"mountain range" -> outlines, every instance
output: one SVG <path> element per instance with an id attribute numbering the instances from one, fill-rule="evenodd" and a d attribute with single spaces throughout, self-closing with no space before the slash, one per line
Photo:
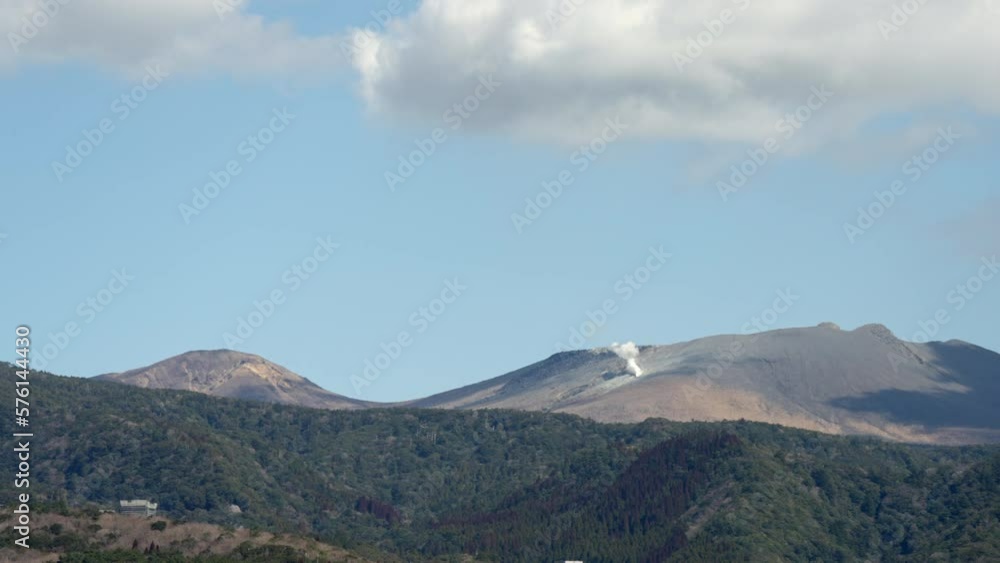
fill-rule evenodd
<path id="1" fill-rule="evenodd" d="M 191 352 L 129 372 L 101 375 L 100 379 L 149 388 L 187 390 L 212 395 L 327 409 L 351 409 L 401 407 L 452 409 L 502 409 L 571 413 L 602 422 L 638 422 L 651 418 L 685 421 L 749 420 L 830 433 L 872 435 L 896 441 L 941 444 L 1000 443 L 1000 354 L 960 341 L 917 343 L 902 341 L 883 325 L 866 325 L 850 332 L 826 322 L 816 327 L 785 329 L 746 335 L 721 335 L 666 346 L 623 346 L 559 353 L 547 359 L 493 379 L 405 403 L 383 404 L 356 400 L 326 391 L 307 379 L 258 356 L 225 350 Z"/>
<path id="2" fill-rule="evenodd" d="M 943 447 L 892 443 L 878 438 L 830 435 L 757 422 L 673 422 L 657 418 L 634 424 L 604 424 L 569 414 L 498 410 L 398 408 L 324 409 L 215 397 L 201 393 L 138 387 L 32 371 L 32 418 L 24 449 L 30 448 L 30 471 L 13 455 L 6 464 L 10 473 L 30 473 L 30 552 L 13 544 L 24 535 L 16 518 L 0 519 L 0 561 L 265 563 L 277 561 L 488 562 L 587 561 L 593 563 L 714 563 L 719 561 L 984 562 L 1000 561 L 1000 446 Z M 124 499 L 146 499 L 159 505 L 154 519 L 107 515 Z M 2 487 L 0 506 L 24 505 L 24 489 Z M 0 361 L 0 378 L 13 382 L 19 368 Z M 14 386 L 8 386 L 7 398 L 14 403 Z"/>

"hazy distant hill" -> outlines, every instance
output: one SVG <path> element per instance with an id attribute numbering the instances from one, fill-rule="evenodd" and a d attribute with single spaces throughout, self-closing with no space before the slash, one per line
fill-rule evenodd
<path id="1" fill-rule="evenodd" d="M 753 420 L 833 433 L 875 435 L 897 440 L 944 443 L 1000 442 L 1000 355 L 960 341 L 924 344 L 903 342 L 882 325 L 870 325 L 846 332 L 829 323 L 817 327 L 780 330 L 751 335 L 716 336 L 673 345 L 642 347 L 636 360 L 643 371 L 641 378 L 631 374 L 624 359 L 607 349 L 562 353 L 538 363 L 497 378 L 413 402 L 411 406 L 447 408 L 503 408 L 574 413 L 605 422 L 636 422 L 653 416 L 682 421 Z"/>
<path id="2" fill-rule="evenodd" d="M 259 356 L 226 350 L 211 351 L 193 351 L 164 360 L 153 365 L 121 373 L 101 375 L 97 379 L 127 384 L 145 388 L 184 390 L 204 393 L 209 395 L 330 409 L 352 409 L 365 407 L 368 403 L 341 396 L 325 390 L 305 378 Z"/>

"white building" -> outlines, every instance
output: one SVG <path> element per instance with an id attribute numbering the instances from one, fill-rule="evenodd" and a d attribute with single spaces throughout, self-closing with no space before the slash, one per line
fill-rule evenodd
<path id="1" fill-rule="evenodd" d="M 145 500 L 119 500 L 119 513 L 127 515 L 148 517 L 156 515 L 158 504 Z"/>

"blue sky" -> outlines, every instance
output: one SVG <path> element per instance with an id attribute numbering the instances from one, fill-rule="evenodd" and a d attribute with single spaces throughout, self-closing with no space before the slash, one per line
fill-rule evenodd
<path id="1" fill-rule="evenodd" d="M 791 291 L 798 299 L 768 327 L 779 328 L 835 322 L 848 329 L 877 321 L 910 341 L 943 309 L 949 319 L 930 335 L 935 340 L 962 339 L 999 351 L 1000 278 L 982 279 L 983 261 L 997 254 L 997 88 L 963 67 L 975 89 L 910 82 L 927 96 L 895 95 L 890 84 L 865 89 L 831 71 L 832 96 L 788 140 L 772 124 L 809 103 L 810 88 L 826 81 L 768 71 L 758 82 L 775 81 L 781 94 L 723 88 L 721 106 L 684 119 L 627 102 L 646 90 L 641 59 L 627 75 L 602 83 L 601 60 L 586 73 L 542 80 L 542 65 L 517 67 L 519 49 L 494 68 L 499 86 L 454 130 L 442 118 L 443 111 L 473 94 L 482 69 L 468 72 L 467 53 L 421 47 L 428 36 L 440 39 L 452 2 L 405 3 L 391 26 L 378 29 L 377 69 L 360 59 L 318 66 L 373 17 L 368 9 L 304 0 L 243 5 L 234 17 L 285 27 L 264 53 L 243 43 L 213 47 L 230 54 L 199 66 L 209 55 L 169 58 L 169 48 L 129 36 L 120 40 L 144 57 L 126 58 L 55 41 L 58 32 L 74 37 L 73 18 L 86 18 L 69 7 L 16 56 L 0 62 L 3 168 L 0 255 L 8 272 L 0 280 L 5 325 L 31 325 L 36 358 L 48 344 L 47 371 L 84 376 L 139 367 L 188 350 L 230 347 L 265 356 L 335 392 L 377 401 L 415 398 L 502 374 L 548 356 L 609 299 L 618 306 L 585 347 L 628 341 L 661 345 L 719 333 L 737 333 L 772 306 L 778 292 Z M 146 67 L 159 59 L 171 60 L 169 75 L 124 117 L 112 103 L 141 83 Z M 772 136 L 781 145 L 737 192 L 721 198 L 719 185 Z M 897 180 L 906 188 L 871 228 L 851 241 L 844 229 Z M 106 119 L 115 127 L 78 166 L 59 179 L 52 167 Z M 203 210 L 186 218 L 180 208 L 233 160 L 241 170 Z M 392 191 L 385 176 L 439 128 L 448 136 Z M 519 233 L 512 218 L 562 174 L 574 181 Z M 404 331 L 411 341 L 372 384 L 358 389 L 351 381 Z M 276 290 L 284 297 L 262 324 L 237 343 L 226 339 Z M 671 259 L 627 295 L 621 289 L 661 246 Z M 934 14 L 915 14 L 902 41 L 934 40 Z M 243 142 L 275 124 L 283 127 L 251 162 Z M 500 8 L 480 1 L 487 15 L 464 10 L 459 22 L 470 34 Z M 287 52 L 311 63 L 300 69 L 279 59 L 257 66 L 252 58 Z M 621 135 L 601 143 L 605 120 L 617 115 L 628 126 Z M 871 67 L 908 62 L 888 42 Z M 721 64 L 723 35 L 693 65 Z M 592 31 L 576 23 L 559 29 L 565 45 Z M 915 180 L 908 161 L 922 155 L 937 159 Z M 339 244 L 327 260 L 315 260 L 318 238 Z M 468 288 L 445 304 L 433 302 L 455 281 Z M 583 171 L 578 151 L 590 143 L 601 150 Z M 697 95 L 678 82 L 663 91 L 680 99 Z M 156 37 L 188 33 L 185 19 Z M 977 291 L 959 299 L 953 291 L 972 280 Z M 742 108 L 731 130 L 721 120 L 736 109 Z M 938 130 L 950 128 L 961 137 L 942 141 Z M 65 336 L 67 323 L 77 323 L 76 336 Z M 729 40 L 748 39 L 734 26 Z M 294 267 L 317 268 L 306 278 Z"/>

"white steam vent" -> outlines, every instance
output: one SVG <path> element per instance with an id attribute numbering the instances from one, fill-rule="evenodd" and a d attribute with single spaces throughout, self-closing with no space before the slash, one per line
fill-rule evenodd
<path id="1" fill-rule="evenodd" d="M 636 377 L 643 376 L 643 369 L 638 365 L 639 350 L 637 346 L 634 342 L 630 342 L 623 344 L 613 343 L 610 348 L 614 353 L 627 362 L 627 370 Z"/>

